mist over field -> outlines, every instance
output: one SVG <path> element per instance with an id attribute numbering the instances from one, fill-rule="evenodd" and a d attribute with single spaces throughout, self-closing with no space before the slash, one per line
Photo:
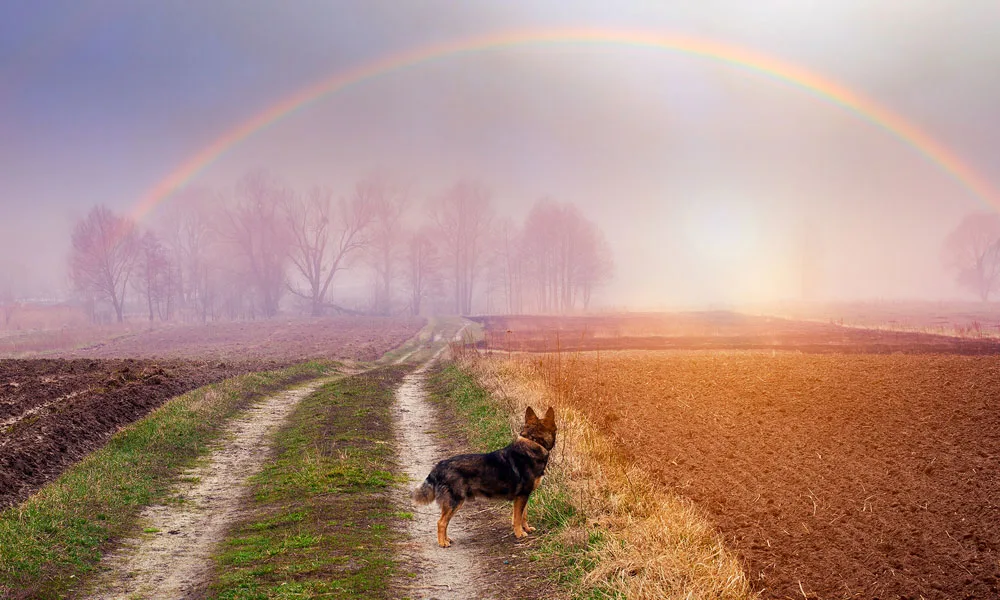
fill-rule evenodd
<path id="1" fill-rule="evenodd" d="M 997 262 L 995 224 L 979 225 L 988 241 L 970 257 L 950 236 L 971 213 L 988 222 L 995 208 L 914 147 L 858 114 L 790 82 L 741 66 L 661 48 L 568 41 L 509 45 L 448 55 L 379 74 L 300 107 L 228 148 L 151 213 L 140 215 L 136 236 L 152 230 L 164 245 L 164 259 L 179 270 L 176 295 L 205 298 L 209 291 L 188 289 L 182 250 L 171 237 L 181 205 L 201 212 L 217 239 L 212 263 L 234 276 L 220 285 L 231 291 L 239 278 L 255 299 L 227 309 L 217 293 L 212 311 L 267 313 L 268 299 L 245 277 L 255 253 L 293 255 L 294 243 L 240 252 L 234 218 L 254 172 L 268 182 L 261 196 L 286 210 L 292 198 L 304 211 L 317 189 L 338 216 L 365 181 L 384 183 L 390 211 L 365 230 L 365 246 L 350 254 L 321 300 L 360 312 L 413 312 L 413 273 L 427 271 L 418 312 L 546 312 L 744 305 L 792 300 L 976 299 L 988 297 L 997 274 L 974 259 Z M 0 284 L 6 300 L 80 300 L 94 291 L 71 276 L 72 231 L 98 204 L 125 218 L 165 178 L 227 132 L 307 86 L 385 56 L 448 41 L 506 31 L 604 29 L 688 36 L 775 57 L 842 84 L 915 125 L 987 182 L 1000 180 L 998 46 L 992 42 L 1000 12 L 994 2 L 879 2 L 650 3 L 559 3 L 328 3 L 216 2 L 196 5 L 119 2 L 6 3 L 0 10 Z M 484 206 L 480 246 L 464 259 L 447 235 L 447 198 L 462 188 Z M 310 312 L 309 278 L 289 258 L 280 265 L 287 280 L 273 284 L 280 309 Z M 542 252 L 556 252 L 557 237 L 574 257 L 585 247 L 598 248 L 592 257 L 540 267 Z M 135 278 L 123 289 L 132 314 L 143 315 L 148 303 Z M 577 234 L 556 232 L 566 219 L 553 212 L 529 217 L 539 205 L 577 213 Z M 413 268 L 420 233 L 435 259 Z"/>
<path id="2" fill-rule="evenodd" d="M 563 598 L 1000 598 L 1000 118 L 1000 4 L 993 0 L 704 0 L 542 1 L 257 0 L 0 0 L 0 598 L 110 597 Z"/>

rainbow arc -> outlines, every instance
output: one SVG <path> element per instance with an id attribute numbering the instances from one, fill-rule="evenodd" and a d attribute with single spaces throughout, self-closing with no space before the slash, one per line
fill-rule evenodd
<path id="1" fill-rule="evenodd" d="M 288 115 L 326 97 L 374 78 L 433 61 L 455 56 L 519 46 L 570 44 L 619 45 L 667 50 L 726 64 L 782 82 L 846 110 L 886 132 L 913 149 L 950 176 L 971 194 L 993 208 L 1000 208 L 1000 196 L 989 182 L 955 152 L 906 118 L 845 85 L 796 64 L 746 48 L 706 39 L 644 31 L 572 28 L 568 29 L 522 30 L 504 32 L 428 45 L 386 56 L 345 70 L 298 91 L 232 128 L 190 157 L 147 191 L 130 212 L 134 218 L 141 219 L 231 148 Z"/>

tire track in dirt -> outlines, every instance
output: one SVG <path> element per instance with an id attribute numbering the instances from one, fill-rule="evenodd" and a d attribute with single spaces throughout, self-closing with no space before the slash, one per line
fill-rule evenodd
<path id="1" fill-rule="evenodd" d="M 466 520 L 460 514 L 449 526 L 449 535 L 455 542 L 449 549 L 439 548 L 436 539 L 436 525 L 440 512 L 436 502 L 426 506 L 416 506 L 407 496 L 401 503 L 414 513 L 407 527 L 408 542 L 403 546 L 403 553 L 412 563 L 416 576 L 406 587 L 407 594 L 414 599 L 462 599 L 474 597 L 486 598 L 479 589 L 487 587 L 487 582 L 473 579 L 474 573 L 480 576 L 486 572 L 478 558 L 478 553 Z M 406 376 L 397 392 L 396 416 L 398 425 L 400 454 L 404 459 L 404 468 L 412 486 L 422 481 L 438 461 L 445 457 L 445 450 L 433 436 L 436 425 L 435 408 L 428 402 L 425 386 L 425 372 L 439 357 L 440 353 Z"/>
<path id="2" fill-rule="evenodd" d="M 246 479 L 260 470 L 268 456 L 269 439 L 301 400 L 335 377 L 321 379 L 268 398 L 231 422 L 223 433 L 221 445 L 207 457 L 207 461 L 187 471 L 171 496 L 182 502 L 150 506 L 141 514 L 139 522 L 149 533 L 127 540 L 114 552 L 104 557 L 99 568 L 103 571 L 89 587 L 90 593 L 84 596 L 95 600 L 122 598 L 182 598 L 197 588 L 199 583 L 210 573 L 212 552 L 238 514 L 246 491 Z"/>
<path id="3" fill-rule="evenodd" d="M 397 392 L 395 412 L 397 424 L 399 451 L 410 484 L 401 503 L 414 515 L 407 525 L 407 542 L 402 543 L 401 554 L 415 576 L 401 586 L 406 596 L 415 600 L 489 599 L 504 598 L 504 574 L 497 569 L 497 558 L 491 555 L 489 544 L 495 544 L 498 531 L 487 512 L 492 512 L 489 506 L 467 505 L 450 523 L 448 533 L 454 544 L 445 550 L 437 545 L 436 526 L 441 511 L 436 503 L 419 507 L 409 497 L 409 490 L 424 479 L 438 461 L 453 453 L 436 437 L 440 423 L 436 408 L 427 400 L 426 373 L 448 349 L 445 345 L 431 358 L 405 377 Z M 449 339 L 460 341 L 465 330 L 464 326 Z M 432 341 L 439 344 L 444 336 L 436 333 Z"/>

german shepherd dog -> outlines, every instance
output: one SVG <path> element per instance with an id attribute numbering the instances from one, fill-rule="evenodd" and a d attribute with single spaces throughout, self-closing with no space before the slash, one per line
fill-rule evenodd
<path id="1" fill-rule="evenodd" d="M 524 425 L 517 439 L 508 446 L 487 454 L 465 454 L 442 460 L 436 465 L 419 488 L 413 492 L 413 500 L 420 505 L 428 504 L 436 499 L 441 509 L 441 515 L 437 525 L 437 542 L 443 548 L 450 547 L 452 540 L 446 535 L 449 521 L 466 500 L 480 497 L 513 500 L 512 526 L 516 538 L 522 538 L 535 529 L 527 524 L 526 508 L 529 497 L 537 487 L 544 473 L 556 436 L 555 414 L 553 408 L 549 408 L 543 420 L 539 419 L 532 408 L 527 407 Z"/>

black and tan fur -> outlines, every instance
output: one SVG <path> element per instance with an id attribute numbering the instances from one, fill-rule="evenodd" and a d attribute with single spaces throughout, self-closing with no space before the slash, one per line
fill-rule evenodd
<path id="1" fill-rule="evenodd" d="M 532 408 L 527 407 L 524 425 L 517 439 L 508 446 L 487 454 L 465 454 L 442 460 L 433 469 L 419 488 L 413 492 L 413 500 L 419 504 L 428 504 L 436 499 L 442 511 L 437 527 L 438 544 L 442 547 L 449 547 L 452 541 L 447 535 L 447 528 L 450 520 L 465 501 L 476 497 L 501 498 L 514 501 L 512 523 L 515 536 L 520 539 L 535 529 L 527 524 L 526 509 L 529 497 L 537 487 L 544 473 L 551 451 L 555 444 L 556 430 L 554 409 L 549 408 L 543 420 L 539 419 Z"/>

